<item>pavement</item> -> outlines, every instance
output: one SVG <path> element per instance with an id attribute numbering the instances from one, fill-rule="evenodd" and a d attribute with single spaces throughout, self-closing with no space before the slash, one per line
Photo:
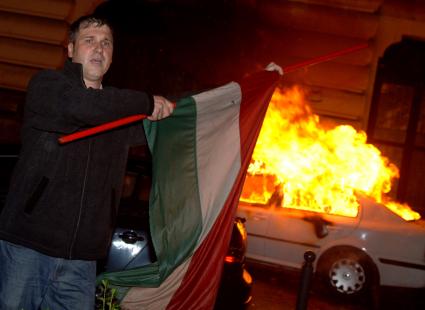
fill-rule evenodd
<path id="1" fill-rule="evenodd" d="M 385 287 L 380 289 L 375 293 L 368 297 L 346 301 L 327 296 L 320 292 L 318 283 L 312 281 L 307 300 L 304 304 L 298 303 L 301 308 L 297 308 L 298 291 L 300 286 L 301 273 L 295 270 L 259 265 L 258 263 L 248 262 L 247 269 L 251 274 L 254 280 L 252 292 L 252 300 L 247 310 L 284 310 L 288 309 L 322 310 L 390 310 L 394 309 L 409 310 L 425 310 L 425 289 L 414 289 L 392 288 Z"/>

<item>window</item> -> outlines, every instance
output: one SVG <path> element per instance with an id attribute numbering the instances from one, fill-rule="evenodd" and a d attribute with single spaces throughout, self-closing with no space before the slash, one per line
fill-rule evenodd
<path id="1" fill-rule="evenodd" d="M 379 60 L 367 132 L 369 138 L 369 142 L 377 146 L 383 153 L 388 158 L 400 168 L 400 178 L 391 193 L 394 198 L 402 202 L 406 202 L 415 210 L 425 216 L 425 192 L 422 187 L 425 182 L 425 61 L 425 42 L 407 38 L 401 42 L 388 47 L 383 57 Z"/>

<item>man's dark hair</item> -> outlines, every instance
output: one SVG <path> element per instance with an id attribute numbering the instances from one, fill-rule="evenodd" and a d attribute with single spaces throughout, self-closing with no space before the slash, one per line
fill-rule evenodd
<path id="1" fill-rule="evenodd" d="M 100 16 L 92 14 L 88 15 L 82 16 L 72 23 L 69 28 L 68 37 L 68 42 L 70 43 L 74 43 L 77 35 L 80 30 L 88 27 L 91 25 L 95 25 L 96 27 L 100 27 L 104 25 L 107 25 L 111 30 L 112 35 L 113 33 L 113 29 L 109 22 L 104 18 Z"/>

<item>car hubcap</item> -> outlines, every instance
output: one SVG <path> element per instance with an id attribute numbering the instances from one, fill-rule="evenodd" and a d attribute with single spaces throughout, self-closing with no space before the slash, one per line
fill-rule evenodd
<path id="1" fill-rule="evenodd" d="M 364 268 L 356 261 L 349 259 L 344 259 L 338 261 L 333 264 L 331 268 L 329 273 L 331 284 L 340 292 L 344 294 L 351 294 L 360 291 L 363 287 L 366 279 L 365 274 Z"/>

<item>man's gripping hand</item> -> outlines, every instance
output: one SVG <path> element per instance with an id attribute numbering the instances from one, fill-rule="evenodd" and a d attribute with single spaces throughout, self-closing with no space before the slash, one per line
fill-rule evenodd
<path id="1" fill-rule="evenodd" d="M 175 107 L 175 103 L 172 102 L 161 96 L 154 96 L 154 109 L 152 115 L 147 117 L 148 120 L 155 121 L 160 120 L 169 116 L 172 114 Z"/>

